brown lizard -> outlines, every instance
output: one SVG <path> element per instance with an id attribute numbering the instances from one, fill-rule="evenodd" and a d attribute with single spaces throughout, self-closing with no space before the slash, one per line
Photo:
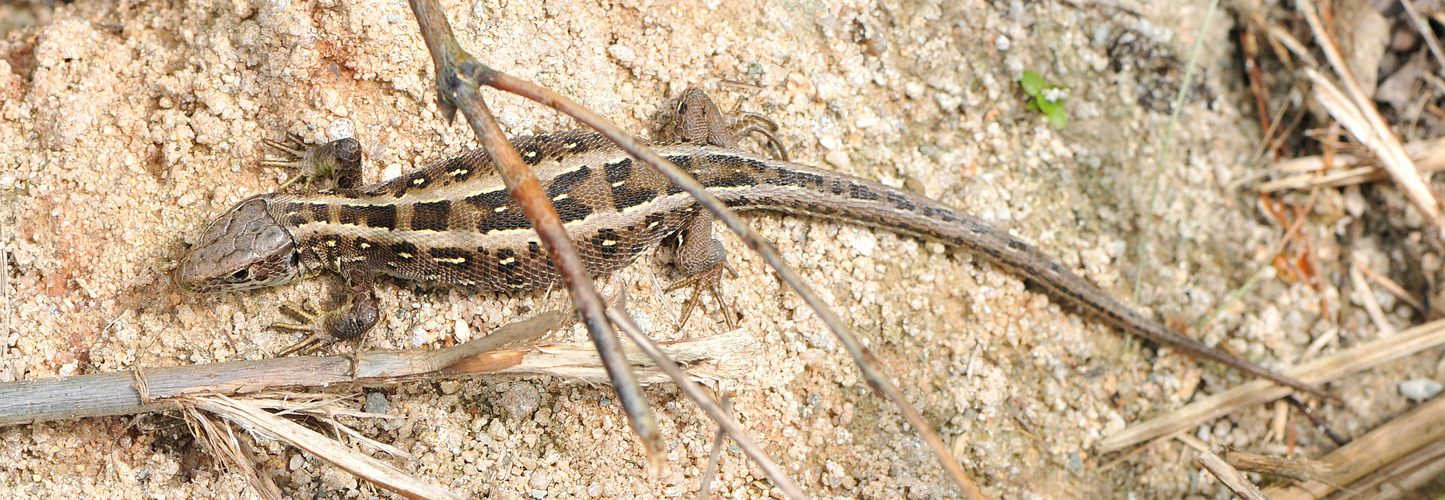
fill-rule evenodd
<path id="1" fill-rule="evenodd" d="M 547 288 L 558 279 L 549 258 L 515 201 L 510 198 L 486 153 L 480 150 L 451 158 L 384 182 L 358 186 L 359 146 L 354 139 L 344 139 L 313 148 L 289 147 L 303 176 L 335 173 L 336 189 L 307 194 L 274 193 L 252 196 L 213 221 L 181 265 L 180 282 L 187 289 L 203 292 L 253 289 L 296 281 L 329 269 L 349 281 L 348 303 L 308 318 L 309 324 L 277 325 L 314 333 L 286 354 L 329 338 L 354 338 L 368 331 L 380 318 L 372 281 L 378 274 L 435 285 L 510 292 Z M 1204 345 L 1139 314 L 1024 241 L 932 199 L 862 178 L 748 153 L 736 145 L 741 134 L 758 133 L 777 158 L 786 154 L 771 133 L 776 127 L 757 115 L 730 121 L 701 90 L 689 88 L 679 100 L 674 142 L 651 145 L 658 153 L 685 170 L 734 210 L 772 210 L 830 218 L 876 227 L 968 250 L 1127 332 L 1295 389 L 1333 399 L 1323 390 Z M 686 280 L 714 293 L 727 256 L 720 242 L 712 238 L 712 215 L 655 170 L 640 164 L 593 131 L 568 132 L 516 138 L 512 143 L 546 189 L 590 271 L 595 275 L 623 268 L 670 235 L 681 235 L 676 261 Z"/>

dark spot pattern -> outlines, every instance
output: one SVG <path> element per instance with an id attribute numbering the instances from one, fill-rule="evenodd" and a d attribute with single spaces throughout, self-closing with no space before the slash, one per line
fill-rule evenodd
<path id="1" fill-rule="evenodd" d="M 655 189 L 634 186 L 631 181 L 633 161 L 629 158 L 624 159 L 603 165 L 607 181 L 611 187 L 612 195 L 615 209 L 620 212 L 625 210 L 652 201 L 658 195 Z"/>
<path id="2" fill-rule="evenodd" d="M 617 255 L 619 249 L 618 246 L 621 240 L 617 232 L 612 229 L 600 229 L 597 235 L 592 238 L 591 242 L 595 249 L 605 258 L 611 258 Z"/>
<path id="3" fill-rule="evenodd" d="M 850 182 L 849 185 L 849 198 L 873 201 L 877 201 L 882 197 L 864 185 Z"/>
<path id="4" fill-rule="evenodd" d="M 620 212 L 626 209 L 642 205 L 651 201 L 656 198 L 657 194 L 656 190 L 648 188 L 633 188 L 628 185 L 617 186 L 612 188 L 612 192 L 615 209 Z"/>
<path id="5" fill-rule="evenodd" d="M 450 201 L 444 200 L 434 202 L 413 204 L 413 213 L 410 228 L 414 230 L 447 231 L 447 219 L 451 211 Z"/>
<path id="6" fill-rule="evenodd" d="M 714 188 L 732 188 L 752 186 L 756 184 L 756 180 L 751 176 L 741 170 L 734 170 L 725 176 L 716 176 L 702 181 L 703 187 Z"/>
<path id="7" fill-rule="evenodd" d="M 390 230 L 394 229 L 396 225 L 397 209 L 396 205 L 374 205 L 364 212 L 367 226 L 373 228 Z"/>
<path id="8" fill-rule="evenodd" d="M 657 213 L 646 216 L 644 219 L 645 225 L 645 229 L 650 232 L 657 232 L 665 229 L 665 224 L 666 216 L 660 213 Z"/>
<path id="9" fill-rule="evenodd" d="M 535 258 L 539 257 L 540 251 L 540 246 L 538 242 L 534 241 L 528 241 L 528 253 L 529 257 Z"/>
<path id="10" fill-rule="evenodd" d="M 321 223 L 330 223 L 330 206 L 322 203 L 311 203 L 309 206 L 313 221 Z"/>
<path id="11" fill-rule="evenodd" d="M 293 226 L 299 226 L 308 222 L 302 213 L 303 209 L 305 208 L 305 204 L 300 202 L 289 202 L 286 206 L 284 211 L 287 224 Z"/>
<path id="12" fill-rule="evenodd" d="M 885 194 L 886 202 L 893 204 L 895 209 L 906 211 L 913 211 L 916 209 L 916 205 L 906 197 L 898 193 L 893 192 L 889 192 Z"/>
<path id="13" fill-rule="evenodd" d="M 433 248 L 428 250 L 429 255 L 440 265 L 461 270 L 469 269 L 473 260 L 473 254 L 466 250 L 458 248 Z"/>
<path id="14" fill-rule="evenodd" d="M 556 176 L 552 181 L 547 190 L 548 197 L 553 200 L 553 204 L 563 223 L 584 219 L 593 213 L 592 207 L 571 195 L 573 190 L 591 176 L 592 169 L 587 166 L 583 166 L 577 170 Z M 557 200 L 564 195 L 568 195 L 561 200 Z"/>
<path id="15" fill-rule="evenodd" d="M 609 184 L 626 181 L 631 177 L 631 172 L 633 164 L 633 160 L 629 158 L 623 158 L 623 159 L 613 162 L 604 165 L 605 176 Z"/>
<path id="16" fill-rule="evenodd" d="M 498 262 L 497 268 L 500 273 L 505 274 L 512 274 L 521 266 L 521 262 L 513 249 L 507 248 L 497 250 L 496 255 Z"/>
<path id="17" fill-rule="evenodd" d="M 364 206 L 351 205 L 343 205 L 339 208 L 338 215 L 338 223 L 346 225 L 355 225 L 359 224 L 360 218 L 360 209 L 364 208 Z"/>
<path id="18" fill-rule="evenodd" d="M 390 245 L 389 249 L 396 257 L 400 261 L 408 262 L 413 260 L 418 251 L 417 247 L 411 243 L 403 241 Z"/>
<path id="19" fill-rule="evenodd" d="M 518 229 L 528 229 L 532 227 L 530 222 L 519 209 L 510 207 L 511 198 L 505 190 L 498 190 L 468 197 L 464 200 L 476 207 L 481 212 L 482 217 L 478 224 L 477 229 L 480 233 L 485 234 L 495 231 L 502 231 Z"/>
<path id="20" fill-rule="evenodd" d="M 474 170 L 467 162 L 463 160 L 467 156 L 462 156 L 448 160 L 445 172 L 452 177 L 454 181 L 461 182 L 468 180 L 473 175 Z"/>
<path id="21" fill-rule="evenodd" d="M 815 189 L 822 193 L 825 189 L 825 178 L 820 175 L 804 172 L 800 172 L 782 168 L 775 168 L 773 171 L 773 176 L 766 181 L 767 183 L 780 186 L 794 186 L 802 188 L 810 188 Z"/>
<path id="22" fill-rule="evenodd" d="M 518 151 L 524 163 L 531 165 L 535 165 L 541 162 L 544 157 L 536 141 L 522 144 Z M 537 139 L 543 139 L 540 135 Z"/>
<path id="23" fill-rule="evenodd" d="M 685 155 L 675 155 L 666 157 L 666 160 L 673 163 L 681 169 L 690 171 L 693 167 L 692 157 Z"/>

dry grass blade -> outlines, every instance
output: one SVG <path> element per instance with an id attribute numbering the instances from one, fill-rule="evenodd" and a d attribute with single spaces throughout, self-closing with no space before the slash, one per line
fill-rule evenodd
<path id="1" fill-rule="evenodd" d="M 1328 173 L 1322 156 L 1312 156 L 1296 158 L 1279 162 L 1270 168 L 1271 173 L 1288 175 L 1262 184 L 1257 189 L 1263 193 L 1319 187 L 1338 187 L 1386 180 L 1391 178 L 1386 170 L 1374 165 L 1374 159 L 1345 154 L 1336 154 Z M 1413 142 L 1405 145 L 1406 151 L 1423 174 L 1445 171 L 1445 138 Z"/>
<path id="2" fill-rule="evenodd" d="M 1315 70 L 1306 67 L 1305 72 L 1315 86 L 1315 98 L 1358 140 L 1373 152 L 1410 201 L 1436 229 L 1445 228 L 1439 204 L 1424 181 L 1420 173 L 1370 99 L 1354 78 L 1338 49 L 1327 34 L 1312 0 L 1299 0 L 1296 5 L 1306 19 L 1319 46 L 1349 94 L 1348 99 L 1332 84 Z"/>
<path id="3" fill-rule="evenodd" d="M 1445 439 L 1437 439 L 1373 471 L 1340 490 L 1343 494 L 1360 495 L 1371 497 L 1397 497 L 1410 498 L 1409 492 L 1427 485 L 1445 475 Z"/>
<path id="4" fill-rule="evenodd" d="M 1379 469 L 1428 445 L 1445 439 L 1445 398 L 1437 398 L 1399 417 L 1384 424 L 1324 457 L 1319 460 L 1338 471 L 1332 474 L 1324 474 L 1316 480 L 1269 488 L 1264 493 L 1277 500 L 1300 500 L 1321 498 L 1340 489 L 1338 485 L 1346 485 L 1353 490 L 1358 490 L 1352 483 Z"/>
<path id="5" fill-rule="evenodd" d="M 1349 271 L 1353 298 L 1360 302 L 1378 330 L 1377 335 L 1384 337 L 1393 336 L 1397 330 L 1390 324 L 1382 307 L 1376 299 L 1373 290 L 1358 265 L 1352 265 Z"/>
<path id="6" fill-rule="evenodd" d="M 279 500 L 283 498 L 282 492 L 267 475 L 259 473 L 255 468 L 256 460 L 243 449 L 243 445 L 228 425 L 216 422 L 210 415 L 193 407 L 186 407 L 184 414 L 191 425 L 192 431 L 210 455 L 242 475 L 260 495 L 269 500 Z"/>
<path id="7" fill-rule="evenodd" d="M 1247 471 L 1269 474 L 1286 477 L 1293 479 L 1307 481 L 1339 472 L 1336 468 L 1324 462 L 1297 457 L 1284 457 L 1265 455 L 1229 450 L 1224 458 L 1233 467 Z"/>
<path id="8" fill-rule="evenodd" d="M 1207 420 L 1230 412 L 1237 408 L 1259 404 L 1287 395 L 1290 391 L 1267 382 L 1256 380 L 1198 400 L 1182 408 L 1136 425 L 1101 440 L 1097 448 L 1103 453 L 1115 451 L 1184 429 L 1193 427 Z M 1287 369 L 1282 373 L 1309 383 L 1321 383 L 1332 380 L 1437 346 L 1445 345 L 1445 319 L 1417 326 L 1390 337 L 1379 339 Z"/>
<path id="9" fill-rule="evenodd" d="M 288 443 L 374 484 L 408 498 L 421 499 L 462 499 L 457 495 L 404 472 L 397 468 L 346 447 L 331 439 L 295 423 L 272 414 L 251 403 L 222 396 L 196 396 L 182 399 L 183 403 L 217 415 L 240 424 L 249 430 L 275 436 Z"/>
<path id="10" fill-rule="evenodd" d="M 1355 254 L 1352 260 L 1352 267 L 1356 268 L 1367 278 L 1380 286 L 1400 300 L 1423 312 L 1426 309 L 1420 300 L 1409 293 L 1400 285 L 1386 276 L 1380 274 L 1369 268 L 1368 264 L 1361 254 Z"/>

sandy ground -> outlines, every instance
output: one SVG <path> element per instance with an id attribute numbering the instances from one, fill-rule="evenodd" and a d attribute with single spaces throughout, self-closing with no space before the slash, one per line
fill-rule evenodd
<path id="1" fill-rule="evenodd" d="M 1145 275 L 1137 304 L 1154 315 L 1187 325 L 1204 317 L 1258 268 L 1282 230 L 1260 214 L 1253 193 L 1232 191 L 1231 183 L 1249 174 L 1260 134 L 1233 61 L 1228 18 L 1215 19 L 1201 61 L 1205 86 L 1184 108 L 1142 268 L 1133 263 L 1168 114 L 1151 95 L 1172 97 L 1184 67 L 1155 67 L 1167 51 L 1186 58 L 1207 4 L 1078 8 L 1055 2 L 652 2 L 480 1 L 445 3 L 462 45 L 503 71 L 550 86 L 645 136 L 670 99 L 692 84 L 710 89 L 726 109 L 738 105 L 777 119 L 796 159 L 920 190 L 1030 240 L 1116 295 L 1128 297 L 1135 272 Z M 171 283 L 179 258 L 209 220 L 248 195 L 274 190 L 288 172 L 260 167 L 261 139 L 294 131 L 313 141 L 352 135 L 364 142 L 370 182 L 461 152 L 474 143 L 467 128 L 442 122 L 433 100 L 429 59 L 404 2 L 78 1 L 55 8 L 7 6 L 35 21 L 6 35 L 0 53 L 0 240 L 7 252 L 0 381 L 267 357 L 297 337 L 268 329 L 280 304 L 325 296 L 329 280 L 219 297 L 187 295 Z M 1177 442 L 1160 443 L 1111 468 L 1092 448 L 1100 438 L 1241 380 L 1240 375 L 1135 344 L 963 252 L 842 224 L 760 213 L 749 217 L 856 328 L 988 494 L 1006 498 L 1222 496 L 1224 489 L 1193 466 Z M 373 396 L 397 420 L 353 422 L 360 432 L 418 456 L 399 465 L 465 495 L 527 498 L 694 496 L 714 427 L 674 389 L 658 385 L 647 392 L 667 437 L 669 466 L 652 478 L 607 388 L 542 377 L 389 387 Z M 857 370 L 815 317 L 731 237 L 724 239 L 742 276 L 727 285 L 759 347 L 745 374 L 719 384 L 754 437 L 817 497 L 946 498 L 958 496 L 914 434 L 860 382 Z M 177 415 L 159 414 L 0 428 L 0 497 L 256 497 L 242 479 L 203 455 Z M 1271 277 L 1196 336 L 1270 366 L 1295 363 L 1315 336 L 1343 331 L 1347 340 L 1373 337 L 1373 327 L 1335 293 Z M 484 331 L 561 299 L 419 292 L 385 283 L 380 291 L 386 317 L 361 348 L 435 346 Z M 1348 403 L 1322 412 L 1343 433 L 1355 434 L 1409 407 L 1393 388 L 1404 377 L 1437 375 L 1437 351 L 1337 385 Z M 262 468 L 295 498 L 387 496 L 302 452 L 262 439 Z M 637 315 L 666 337 L 683 296 L 657 290 L 674 276 L 662 259 L 653 256 L 602 283 L 634 295 Z M 1209 443 L 1282 454 L 1290 444 L 1266 433 L 1273 408 L 1257 407 L 1219 418 L 1195 432 Z M 1026 69 L 1071 88 L 1068 127 L 1059 131 L 1026 107 L 1017 81 Z M 516 98 L 488 94 L 502 125 L 515 135 L 573 128 L 571 120 Z M 1332 284 L 1337 281 L 1335 224 L 1344 214 L 1338 193 L 1326 192 L 1309 226 Z M 767 497 L 772 487 L 731 447 L 717 483 L 724 498 Z M 1296 419 L 1295 450 L 1310 457 L 1328 451 L 1327 440 Z M 720 331 L 715 305 L 689 323 L 694 336 Z M 1131 44 L 1114 44 L 1126 30 L 1137 35 Z"/>

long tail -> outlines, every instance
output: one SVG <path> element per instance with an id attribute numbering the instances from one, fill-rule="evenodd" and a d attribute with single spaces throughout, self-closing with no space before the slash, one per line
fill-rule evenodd
<path id="1" fill-rule="evenodd" d="M 1207 359 L 1283 385 L 1329 399 L 1338 398 L 1312 385 L 1284 376 L 1191 339 L 1139 314 L 1083 278 L 1076 275 L 1033 246 L 979 220 L 926 197 L 889 187 L 877 182 L 797 164 L 760 158 L 730 150 L 702 154 L 704 166 L 693 173 L 725 202 L 737 209 L 757 209 L 793 212 L 870 225 L 903 234 L 929 239 L 967 250 L 1045 288 L 1052 296 L 1061 297 L 1117 328 L 1171 347 L 1194 357 Z"/>

